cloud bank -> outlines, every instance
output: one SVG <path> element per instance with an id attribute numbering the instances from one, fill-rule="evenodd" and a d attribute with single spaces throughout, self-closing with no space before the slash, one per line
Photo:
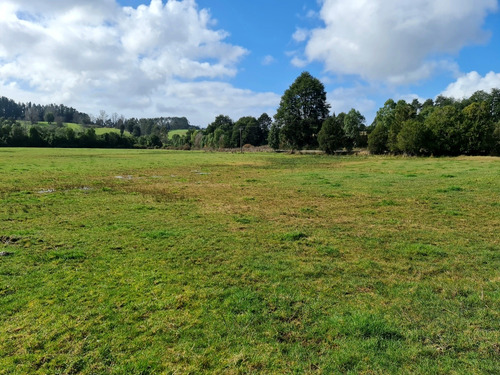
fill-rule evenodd
<path id="1" fill-rule="evenodd" d="M 95 114 L 100 108 L 130 115 L 156 116 L 187 116 L 193 124 L 205 125 L 221 112 L 234 116 L 239 112 L 257 115 L 279 104 L 279 97 L 271 93 L 256 93 L 235 88 L 225 81 L 237 74 L 237 64 L 249 52 L 242 47 L 225 42 L 229 33 L 215 28 L 216 24 L 207 10 L 199 9 L 195 0 L 170 1 L 152 0 L 150 4 L 135 8 L 119 6 L 115 0 L 57 0 L 45 1 L 19 0 L 4 0 L 0 5 L 0 87 L 2 94 L 18 100 L 35 101 L 33 97 L 44 98 L 40 102 L 54 102 L 75 106 L 80 110 Z M 243 103 L 236 101 L 246 99 Z"/>
<path id="2" fill-rule="evenodd" d="M 455 71 L 456 65 L 443 56 L 458 53 L 464 46 L 486 42 L 490 35 L 482 29 L 486 16 L 499 8 L 496 0 L 457 1 L 451 0 L 416 0 L 410 1 L 390 0 L 323 0 L 320 16 L 325 26 L 311 30 L 305 49 L 305 56 L 308 63 L 316 61 L 323 63 L 326 71 L 336 74 L 347 75 L 356 75 L 366 80 L 383 82 L 396 85 L 413 83 L 428 78 L 439 69 Z M 294 35 L 296 41 L 301 40 L 304 34 Z"/>
<path id="3" fill-rule="evenodd" d="M 473 71 L 458 78 L 456 82 L 451 83 L 442 94 L 446 97 L 452 97 L 458 99 L 468 98 L 477 91 L 481 90 L 489 93 L 494 88 L 500 88 L 500 73 L 490 72 L 483 77 L 475 71 Z"/>

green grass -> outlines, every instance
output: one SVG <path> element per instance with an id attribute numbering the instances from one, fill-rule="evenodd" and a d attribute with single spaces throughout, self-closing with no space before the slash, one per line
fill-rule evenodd
<path id="1" fill-rule="evenodd" d="M 69 123 L 64 124 L 69 128 L 73 129 L 75 131 L 83 131 L 84 129 L 84 128 L 81 124 Z"/>
<path id="2" fill-rule="evenodd" d="M 120 129 L 102 127 L 100 128 L 94 128 L 95 131 L 97 135 L 101 135 L 109 133 L 113 133 L 120 134 Z M 71 123 L 64 123 L 64 126 L 74 130 L 78 132 L 85 131 L 86 127 L 82 126 L 81 124 Z M 27 121 L 20 121 L 20 122 L 23 126 L 28 128 L 31 127 L 31 123 Z M 50 125 L 46 122 L 39 121 L 36 125 L 39 126 L 47 126 Z M 130 133 L 129 132 L 125 130 L 124 134 L 126 135 L 130 135 Z M 55 126 L 55 123 L 51 124 Z"/>
<path id="3" fill-rule="evenodd" d="M 84 129 L 84 128 L 81 124 L 71 123 L 64 123 L 63 125 L 76 131 L 80 131 Z M 32 126 L 31 122 L 27 121 L 18 121 L 20 124 L 27 128 L 31 127 Z M 49 126 L 48 122 L 42 121 L 40 121 L 35 124 L 37 126 Z M 53 123 L 49 125 L 56 125 L 55 121 Z"/>
<path id="4" fill-rule="evenodd" d="M 113 374 L 262 373 L 359 374 L 496 374 L 500 372 L 500 237 L 500 158 L 440 158 L 338 157 L 273 154 L 234 154 L 148 150 L 16 149 L 0 148 L 0 251 L 12 254 L 0 257 L 0 374 L 52 373 Z"/>
<path id="5" fill-rule="evenodd" d="M 109 133 L 113 133 L 120 134 L 120 129 L 111 128 L 107 128 L 103 127 L 104 128 L 94 128 L 96 133 L 96 135 L 101 135 Z M 125 131 L 124 134 L 131 134 L 127 131 Z"/>
<path id="6" fill-rule="evenodd" d="M 188 130 L 186 129 L 182 129 L 178 130 L 175 130 L 169 131 L 168 136 L 171 139 L 174 135 L 185 136 L 187 134 Z"/>

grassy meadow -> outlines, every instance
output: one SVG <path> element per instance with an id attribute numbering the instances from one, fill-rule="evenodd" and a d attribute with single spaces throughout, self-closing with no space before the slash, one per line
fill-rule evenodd
<path id="1" fill-rule="evenodd" d="M 168 137 L 171 138 L 175 135 L 184 136 L 187 134 L 188 130 L 186 129 L 180 129 L 176 130 L 172 130 L 168 132 Z"/>
<path id="2" fill-rule="evenodd" d="M 120 134 L 120 129 L 104 127 L 92 127 L 95 131 L 96 135 L 100 135 L 112 133 Z M 63 126 L 70 129 L 74 130 L 76 132 L 84 132 L 87 128 L 81 124 L 71 123 L 64 123 Z M 32 126 L 30 122 L 26 121 L 19 121 L 24 127 L 28 129 Z M 50 126 L 48 122 L 39 121 L 36 125 L 37 126 L 45 127 Z M 124 132 L 125 135 L 130 135 L 130 131 L 129 133 L 126 129 Z M 50 124 L 55 126 L 55 123 Z"/>
<path id="3" fill-rule="evenodd" d="M 306 374 L 500 374 L 500 158 L 473 157 L 445 158 L 339 157 L 261 153 L 236 154 L 150 150 L 0 149 L 0 374 L 282 374 L 287 373 Z"/>

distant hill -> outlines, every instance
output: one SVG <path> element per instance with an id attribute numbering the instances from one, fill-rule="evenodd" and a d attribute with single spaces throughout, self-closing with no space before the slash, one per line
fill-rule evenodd
<path id="1" fill-rule="evenodd" d="M 52 117 L 54 123 L 61 124 L 65 124 L 76 131 L 83 129 L 81 125 L 88 127 L 92 126 L 98 129 L 116 129 L 119 131 L 120 127 L 125 126 L 125 132 L 134 133 L 134 127 L 140 128 L 140 131 L 135 131 L 136 134 L 147 135 L 169 131 L 176 130 L 200 129 L 200 127 L 191 125 L 186 117 L 128 118 L 128 119 L 115 113 L 109 116 L 104 110 L 100 111 L 99 115 L 95 116 L 80 112 L 73 108 L 60 104 L 40 105 L 32 103 L 17 103 L 13 100 L 5 97 L 0 97 L 0 118 L 13 120 L 29 124 L 48 125 L 43 121 L 49 117 L 46 116 Z M 105 133 L 108 131 L 102 130 L 96 131 L 96 133 Z M 110 130 L 111 133 L 116 131 Z"/>
<path id="2" fill-rule="evenodd" d="M 72 123 L 63 123 L 63 127 L 69 128 L 77 132 L 82 132 L 86 130 L 84 129 L 90 128 L 94 128 L 96 135 L 100 135 L 112 133 L 120 134 L 120 129 L 104 127 L 88 126 L 84 126 L 80 124 Z M 55 126 L 55 124 L 48 124 L 48 122 L 41 121 L 33 125 L 28 121 L 19 121 L 24 127 L 28 129 L 32 126 L 42 127 L 42 128 L 46 127 Z M 124 130 L 124 135 L 130 135 L 130 131 Z"/>

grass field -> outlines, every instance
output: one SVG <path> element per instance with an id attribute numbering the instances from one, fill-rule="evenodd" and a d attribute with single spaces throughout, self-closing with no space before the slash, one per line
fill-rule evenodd
<path id="1" fill-rule="evenodd" d="M 84 128 L 81 124 L 71 123 L 66 123 L 65 126 L 74 130 L 75 131 L 83 131 L 84 129 Z"/>
<path id="2" fill-rule="evenodd" d="M 64 123 L 63 125 L 76 131 L 82 131 L 84 128 L 81 124 L 71 123 Z M 18 121 L 20 124 L 26 128 L 30 128 L 32 126 L 31 122 L 27 121 Z M 43 127 L 45 126 L 49 126 L 49 122 L 42 121 L 40 121 L 35 124 L 35 126 L 39 126 Z M 51 125 L 56 125 L 55 121 Z"/>
<path id="3" fill-rule="evenodd" d="M 103 127 L 104 128 L 95 128 L 95 131 L 97 135 L 100 135 L 109 133 L 113 133 L 120 134 L 120 129 L 111 128 L 107 128 Z M 124 131 L 125 136 L 126 135 L 130 135 L 131 134 L 127 131 Z"/>
<path id="4" fill-rule="evenodd" d="M 174 135 L 185 136 L 187 134 L 188 130 L 186 129 L 182 129 L 178 130 L 175 130 L 169 131 L 168 136 L 171 139 Z"/>
<path id="5" fill-rule="evenodd" d="M 69 374 L 209 374 L 358 373 L 373 374 L 500 374 L 500 158 L 416 158 L 307 156 L 259 153 L 237 154 L 144 150 L 0 149 L 0 251 L 10 255 L 0 256 L 0 374 L 60 373 Z"/>
<path id="6" fill-rule="evenodd" d="M 94 128 L 95 131 L 97 135 L 101 135 L 109 133 L 113 133 L 120 134 L 120 129 L 103 127 L 99 127 L 101 128 Z M 72 123 L 64 123 L 64 126 L 68 128 L 72 129 L 77 132 L 85 131 L 86 127 L 80 124 Z M 26 121 L 19 121 L 24 127 L 28 128 L 32 126 L 30 122 Z M 46 122 L 39 121 L 36 125 L 39 126 L 48 126 L 50 125 Z M 129 134 L 131 133 L 126 130 L 124 132 L 125 135 L 131 135 Z"/>

